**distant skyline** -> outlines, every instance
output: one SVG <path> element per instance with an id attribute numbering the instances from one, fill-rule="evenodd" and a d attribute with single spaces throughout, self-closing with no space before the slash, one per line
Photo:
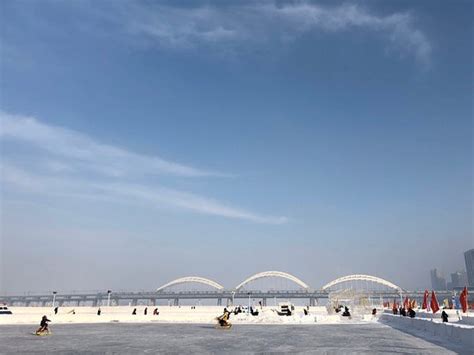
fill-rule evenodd
<path id="1" fill-rule="evenodd" d="M 473 36 L 472 3 L 468 1 L 232 1 L 224 3 L 216 1 L 5 1 L 0 2 L 0 142 L 1 146 L 0 293 L 60 289 L 153 289 L 174 278 L 191 275 L 209 277 L 230 287 L 258 271 L 286 270 L 316 288 L 342 275 L 357 273 L 374 274 L 409 289 L 430 287 L 430 270 L 436 268 L 448 274 L 464 268 L 464 252 L 474 247 L 473 218 Z"/>

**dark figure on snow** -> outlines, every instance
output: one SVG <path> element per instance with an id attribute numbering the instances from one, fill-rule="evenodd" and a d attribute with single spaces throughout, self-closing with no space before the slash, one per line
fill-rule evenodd
<path id="1" fill-rule="evenodd" d="M 97 315 L 100 316 L 101 314 L 101 309 L 99 308 L 97 312 Z"/>
<path id="2" fill-rule="evenodd" d="M 393 314 L 396 315 L 398 314 L 398 308 L 394 307 L 393 310 Z"/>
<path id="3" fill-rule="evenodd" d="M 346 317 L 350 317 L 351 315 L 348 307 L 346 305 L 344 308 L 344 313 L 343 311 L 342 316 Z"/>
<path id="4" fill-rule="evenodd" d="M 137 310 L 135 307 L 133 311 L 132 310 L 132 315 L 136 315 L 137 314 Z"/>
<path id="5" fill-rule="evenodd" d="M 416 313 L 411 307 L 408 311 L 408 314 L 410 318 L 415 318 L 416 314 Z"/>
<path id="6" fill-rule="evenodd" d="M 144 310 L 144 315 L 147 315 L 147 306 Z"/>
<path id="7" fill-rule="evenodd" d="M 258 316 L 259 312 L 258 309 L 253 309 L 253 307 L 250 307 L 250 312 L 252 316 Z"/>
<path id="8" fill-rule="evenodd" d="M 377 312 L 376 308 L 373 308 L 372 311 L 372 315 L 375 316 L 376 316 Z"/>
<path id="9" fill-rule="evenodd" d="M 407 316 L 406 309 L 404 308 L 400 308 L 400 315 L 403 316 Z"/>
<path id="10" fill-rule="evenodd" d="M 448 314 L 443 310 L 441 314 L 442 321 L 447 323 L 448 321 Z"/>
<path id="11" fill-rule="evenodd" d="M 158 308 L 155 308 L 153 312 L 153 315 L 159 315 Z"/>
<path id="12" fill-rule="evenodd" d="M 60 307 L 55 307 L 54 310 L 55 315 L 59 314 L 58 313 L 58 308 Z"/>

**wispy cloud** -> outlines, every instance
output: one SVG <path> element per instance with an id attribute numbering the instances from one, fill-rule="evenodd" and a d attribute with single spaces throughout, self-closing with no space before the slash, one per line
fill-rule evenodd
<path id="1" fill-rule="evenodd" d="M 350 3 L 334 6 L 326 6 L 300 1 L 287 3 L 266 2 L 248 5 L 181 7 L 151 3 L 126 3 L 119 7 L 118 16 L 108 17 L 119 23 L 129 34 L 147 38 L 163 46 L 174 48 L 188 48 L 204 45 L 228 46 L 233 44 L 248 45 L 276 40 L 296 39 L 303 34 L 316 31 L 328 33 L 345 32 L 357 30 L 367 30 L 386 39 L 390 46 L 402 52 L 413 55 L 420 64 L 429 66 L 432 49 L 430 41 L 424 33 L 417 25 L 415 16 L 409 12 L 398 12 L 385 15 L 378 15 L 365 7 Z"/>
<path id="2" fill-rule="evenodd" d="M 48 125 L 34 118 L 14 115 L 3 112 L 0 115 L 0 136 L 3 150 L 0 176 L 2 185 L 28 193 L 60 197 L 115 200 L 124 203 L 141 203 L 162 208 L 170 207 L 204 214 L 269 224 L 281 224 L 287 222 L 287 218 L 256 213 L 229 205 L 211 198 L 162 186 L 154 179 L 142 179 L 143 176 L 164 174 L 188 177 L 209 177 L 223 174 L 200 170 L 156 157 L 144 156 L 119 147 L 102 144 L 83 134 L 69 129 Z M 17 155 L 9 152 L 30 144 L 33 149 L 28 149 L 28 164 L 16 162 Z M 11 144 L 14 149 L 8 149 Z"/>
<path id="3" fill-rule="evenodd" d="M 116 177 L 131 175 L 149 175 L 168 174 L 189 177 L 220 176 L 231 176 L 229 174 L 199 169 L 160 158 L 156 156 L 150 156 L 139 154 L 114 146 L 100 143 L 89 137 L 76 131 L 61 127 L 44 124 L 33 117 L 17 116 L 0 111 L 0 136 L 4 139 L 13 139 L 32 144 L 54 156 L 59 156 L 70 159 L 69 164 L 61 166 L 55 162 L 57 168 L 77 169 L 77 168 L 94 170 L 104 174 Z"/>
<path id="4" fill-rule="evenodd" d="M 305 32 L 313 30 L 322 30 L 328 32 L 338 32 L 361 29 L 365 29 L 386 35 L 395 46 L 400 49 L 413 54 L 419 62 L 425 65 L 429 63 L 432 48 L 430 42 L 426 36 L 416 25 L 414 16 L 410 13 L 395 13 L 385 16 L 376 15 L 365 8 L 354 4 L 345 4 L 333 7 L 325 7 L 303 2 L 295 4 L 286 5 L 279 7 L 274 4 L 263 5 L 260 9 L 267 17 L 277 18 L 291 28 L 301 32 Z"/>

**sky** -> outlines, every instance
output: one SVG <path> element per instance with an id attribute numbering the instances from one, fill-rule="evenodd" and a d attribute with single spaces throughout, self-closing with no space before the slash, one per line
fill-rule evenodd
<path id="1" fill-rule="evenodd" d="M 473 247 L 473 7 L 470 1 L 174 1 L 44 1 L 8 0 L 0 2 L 0 132 L 1 158 L 0 293 L 61 290 L 152 290 L 177 277 L 194 275 L 208 277 L 230 288 L 254 273 L 269 270 L 289 271 L 315 289 L 340 276 L 359 272 L 382 277 L 406 289 L 422 289 L 430 286 L 429 269 L 436 267 L 446 274 L 464 269 L 463 251 Z"/>

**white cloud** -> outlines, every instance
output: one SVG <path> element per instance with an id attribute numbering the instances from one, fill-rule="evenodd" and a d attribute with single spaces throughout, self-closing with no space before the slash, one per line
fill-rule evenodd
<path id="1" fill-rule="evenodd" d="M 60 197 L 118 201 L 125 204 L 135 202 L 163 208 L 170 207 L 211 215 L 268 224 L 281 224 L 287 222 L 287 218 L 283 217 L 263 215 L 232 206 L 207 197 L 161 186 L 154 178 L 152 182 L 144 182 L 140 175 L 163 173 L 188 177 L 197 177 L 214 176 L 215 173 L 199 170 L 155 157 L 143 156 L 118 147 L 101 144 L 83 134 L 68 129 L 47 125 L 33 118 L 0 113 L 0 136 L 3 149 L 13 144 L 13 149 L 5 150 L 2 159 L 0 179 L 3 185 L 28 194 L 37 194 Z M 11 151 L 18 147 L 22 147 L 25 143 L 33 146 L 34 150 L 28 150 L 28 163 L 16 162 L 17 156 Z M 90 171 L 96 173 L 91 176 Z"/>
<path id="2" fill-rule="evenodd" d="M 5 113 L 0 111 L 0 136 L 4 139 L 13 139 L 35 145 L 39 148 L 48 151 L 51 155 L 71 159 L 68 168 L 73 164 L 108 175 L 117 177 L 129 175 L 148 175 L 167 174 L 190 177 L 219 176 L 231 176 L 222 173 L 199 169 L 166 160 L 156 156 L 141 155 L 115 146 L 100 143 L 81 133 L 61 127 L 44 124 L 32 117 L 18 116 Z"/>
<path id="3" fill-rule="evenodd" d="M 250 5 L 187 7 L 139 3 L 133 2 L 119 8 L 119 16 L 115 17 L 114 22 L 118 19 L 129 33 L 151 39 L 163 46 L 181 48 L 218 44 L 227 47 L 233 43 L 243 44 L 260 43 L 274 39 L 287 40 L 296 38 L 301 34 L 313 31 L 321 31 L 329 33 L 357 30 L 368 30 L 383 36 L 398 50 L 411 54 L 423 65 L 429 65 L 432 48 L 430 41 L 416 23 L 416 18 L 410 13 L 405 12 L 386 15 L 377 15 L 365 8 L 354 4 L 345 4 L 334 6 L 325 6 L 307 2 L 284 3 L 280 6 L 273 2 L 266 2 Z"/>

